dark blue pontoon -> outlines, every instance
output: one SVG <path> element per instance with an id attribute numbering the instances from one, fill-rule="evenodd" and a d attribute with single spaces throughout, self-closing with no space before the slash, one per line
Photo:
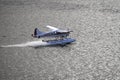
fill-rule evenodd
<path id="1" fill-rule="evenodd" d="M 45 41 L 46 45 L 57 45 L 66 46 L 64 45 L 69 44 L 77 40 L 70 38 L 63 38 L 65 39 L 53 40 L 46 40 L 48 41 L 43 40 L 44 43 Z"/>

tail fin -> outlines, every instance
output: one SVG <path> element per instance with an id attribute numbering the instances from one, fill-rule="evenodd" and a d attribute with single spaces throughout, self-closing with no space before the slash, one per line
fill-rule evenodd
<path id="1" fill-rule="evenodd" d="M 31 35 L 34 37 L 39 37 L 39 33 L 40 34 L 44 33 L 42 32 L 37 28 L 34 29 L 34 34 Z"/>

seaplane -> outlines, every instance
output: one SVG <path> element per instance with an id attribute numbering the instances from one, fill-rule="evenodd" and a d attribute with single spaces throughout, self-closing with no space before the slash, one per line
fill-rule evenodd
<path id="1" fill-rule="evenodd" d="M 62 30 L 58 28 L 51 26 L 47 25 L 46 27 L 52 30 L 48 32 L 43 32 L 41 31 L 37 28 L 34 29 L 34 34 L 33 32 L 32 37 L 36 38 L 49 37 L 56 37 L 59 38 L 57 37 L 64 38 L 66 37 L 69 36 L 70 32 L 74 32 L 73 31 L 68 29 L 69 30 Z"/>
<path id="2" fill-rule="evenodd" d="M 45 40 L 46 39 L 42 40 L 44 39 L 41 40 L 41 39 L 37 41 L 32 41 L 24 43 L 18 44 L 8 45 L 4 45 L 0 46 L 1 47 L 32 47 L 37 48 L 41 46 L 54 46 L 59 45 L 63 47 L 64 46 L 71 43 L 77 41 L 75 39 L 71 38 L 66 38 L 69 36 L 70 32 L 73 32 L 69 30 L 63 30 L 50 26 L 46 26 L 52 30 L 53 31 L 47 32 L 42 32 L 37 29 L 39 28 L 35 28 L 34 32 L 35 33 L 31 35 L 35 38 L 48 37 L 53 37 L 52 38 L 53 40 L 50 40 L 51 39 L 49 38 L 48 38 L 49 40 Z M 54 36 L 56 38 L 57 36 L 57 39 L 54 39 L 53 38 Z"/>
<path id="3" fill-rule="evenodd" d="M 34 29 L 34 34 L 32 34 L 32 37 L 36 38 L 49 37 L 54 37 L 57 39 L 51 40 L 42 40 L 42 43 L 45 43 L 45 47 L 46 45 L 49 46 L 55 45 L 66 46 L 64 45 L 69 44 L 77 40 L 73 39 L 74 38 L 66 38 L 69 36 L 70 32 L 74 32 L 71 30 L 62 30 L 58 28 L 51 26 L 47 25 L 49 26 L 45 26 L 50 29 L 52 30 L 48 32 L 43 32 L 41 31 L 37 28 Z"/>

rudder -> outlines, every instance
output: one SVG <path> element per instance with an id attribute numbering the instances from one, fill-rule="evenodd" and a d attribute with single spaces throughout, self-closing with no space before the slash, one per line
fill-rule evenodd
<path id="1" fill-rule="evenodd" d="M 37 28 L 34 29 L 34 34 L 31 35 L 34 37 L 38 37 L 38 35 L 44 33 L 42 32 Z"/>

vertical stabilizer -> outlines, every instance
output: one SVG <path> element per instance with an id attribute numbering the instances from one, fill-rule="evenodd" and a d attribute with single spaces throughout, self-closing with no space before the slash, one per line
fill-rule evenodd
<path id="1" fill-rule="evenodd" d="M 44 32 L 42 32 L 37 28 L 34 29 L 34 34 L 31 35 L 34 37 L 39 37 L 39 35 L 43 33 Z"/>

